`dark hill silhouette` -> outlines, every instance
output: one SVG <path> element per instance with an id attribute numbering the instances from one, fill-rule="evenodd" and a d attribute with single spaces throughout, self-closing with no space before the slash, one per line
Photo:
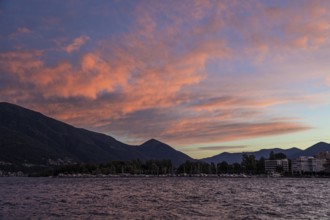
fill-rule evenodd
<path id="1" fill-rule="evenodd" d="M 65 160 L 70 160 L 74 162 L 95 163 L 99 163 L 114 160 L 126 160 L 139 159 L 143 160 L 160 158 L 165 159 L 171 159 L 173 164 L 178 164 L 177 159 L 186 158 L 190 158 L 180 152 L 176 151 L 169 146 L 156 141 L 147 142 L 140 147 L 131 146 L 118 141 L 112 137 L 83 129 L 77 128 L 46 116 L 40 113 L 10 103 L 0 102 L 0 161 L 14 163 L 47 164 L 48 159 L 56 160 L 60 159 Z"/>
<path id="2" fill-rule="evenodd" d="M 301 156 L 314 156 L 320 152 L 330 151 L 330 144 L 324 142 L 320 142 L 306 149 L 295 154 L 291 155 L 290 159 L 297 158 Z"/>
<path id="3" fill-rule="evenodd" d="M 192 160 L 193 159 L 183 153 L 176 150 L 166 144 L 154 139 L 151 139 L 144 143 L 138 147 L 137 147 L 139 152 L 148 158 L 157 160 L 161 160 L 169 158 L 173 158 L 174 165 L 178 166 L 188 160 Z"/>
<path id="4" fill-rule="evenodd" d="M 330 151 L 330 144 L 324 142 L 320 142 L 304 150 L 298 149 L 299 148 L 282 149 L 278 148 L 270 149 L 264 149 L 254 152 L 231 153 L 229 153 L 225 152 L 208 158 L 200 159 L 203 161 L 209 163 L 218 163 L 224 161 L 225 161 L 230 164 L 237 163 L 241 163 L 243 154 L 246 153 L 250 155 L 255 155 L 256 159 L 260 159 L 260 157 L 264 157 L 266 159 L 268 158 L 271 151 L 275 153 L 283 153 L 290 159 L 295 159 L 301 156 L 314 156 L 320 152 Z"/>
<path id="5" fill-rule="evenodd" d="M 243 154 L 246 153 L 250 155 L 253 155 L 257 158 L 255 159 L 259 159 L 263 156 L 266 160 L 268 158 L 271 151 L 275 153 L 283 153 L 289 158 L 291 158 L 291 155 L 297 154 L 303 150 L 296 148 L 287 149 L 285 150 L 278 148 L 274 148 L 272 149 L 264 149 L 254 152 L 231 153 L 226 152 L 207 158 L 202 159 L 202 161 L 209 163 L 219 163 L 223 161 L 225 161 L 230 164 L 237 163 L 241 163 Z"/>

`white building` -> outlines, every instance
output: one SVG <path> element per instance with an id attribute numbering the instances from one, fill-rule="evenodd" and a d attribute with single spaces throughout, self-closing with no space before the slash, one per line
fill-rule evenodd
<path id="1" fill-rule="evenodd" d="M 300 173 L 305 172 L 317 172 L 324 171 L 325 169 L 323 165 L 326 163 L 326 159 L 321 159 L 312 157 L 308 157 L 302 156 L 292 161 L 292 172 Z"/>
<path id="2" fill-rule="evenodd" d="M 276 172 L 278 167 L 282 167 L 282 168 L 284 172 L 288 172 L 289 170 L 289 163 L 288 159 L 283 159 L 279 160 L 265 160 L 265 172 L 268 173 L 274 173 Z"/>

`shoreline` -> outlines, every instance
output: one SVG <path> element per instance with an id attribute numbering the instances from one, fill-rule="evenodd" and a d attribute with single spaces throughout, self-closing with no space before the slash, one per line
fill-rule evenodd
<path id="1" fill-rule="evenodd" d="M 142 175 L 138 174 L 136 175 L 132 174 L 106 175 L 79 174 L 63 174 L 56 176 L 37 176 L 21 175 L 17 176 L 13 175 L 4 175 L 0 176 L 0 178 L 55 178 L 53 179 L 60 178 L 90 178 L 109 179 L 130 178 L 134 179 L 135 178 L 203 178 L 226 179 L 252 179 L 250 178 L 257 179 L 312 179 L 325 179 L 330 178 L 330 176 L 320 175 L 304 175 L 284 176 L 260 175 L 254 175 L 236 174 L 232 175 L 232 174 L 226 175 L 228 174 L 212 175 L 203 174 L 185 175 Z"/>

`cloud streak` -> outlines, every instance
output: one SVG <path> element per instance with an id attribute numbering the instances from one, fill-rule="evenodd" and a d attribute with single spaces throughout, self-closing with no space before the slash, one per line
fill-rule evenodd
<path id="1" fill-rule="evenodd" d="M 64 49 L 67 53 L 71 53 L 80 49 L 80 47 L 84 45 L 90 38 L 87 36 L 82 36 L 75 38 L 71 44 L 67 45 Z"/>
<path id="2" fill-rule="evenodd" d="M 312 128 L 305 125 L 299 123 L 287 121 L 272 120 L 260 122 L 248 122 L 226 121 L 209 120 L 207 117 L 203 119 L 195 120 L 183 120 L 176 122 L 170 127 L 162 134 L 165 139 L 167 139 L 178 142 L 185 140 L 181 144 L 187 143 L 191 144 L 198 143 L 201 139 L 203 143 L 219 142 L 223 142 L 241 139 L 251 138 L 261 136 L 269 136 L 292 133 L 294 132 L 303 131 Z"/>
<path id="3" fill-rule="evenodd" d="M 217 151 L 221 151 L 232 150 L 243 149 L 247 147 L 245 146 L 209 146 L 205 147 L 200 147 L 197 149 L 202 150 Z"/>

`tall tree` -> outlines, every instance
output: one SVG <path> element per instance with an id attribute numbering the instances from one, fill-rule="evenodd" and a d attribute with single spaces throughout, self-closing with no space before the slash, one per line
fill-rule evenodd
<path id="1" fill-rule="evenodd" d="M 229 169 L 229 166 L 227 162 L 226 161 L 222 161 L 222 162 L 218 164 L 218 172 L 223 173 L 228 173 Z"/>
<path id="2" fill-rule="evenodd" d="M 243 154 L 242 166 L 245 173 L 251 174 L 255 174 L 256 172 L 257 161 L 256 160 L 254 155 Z"/>

